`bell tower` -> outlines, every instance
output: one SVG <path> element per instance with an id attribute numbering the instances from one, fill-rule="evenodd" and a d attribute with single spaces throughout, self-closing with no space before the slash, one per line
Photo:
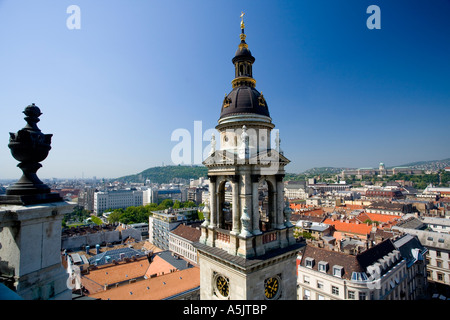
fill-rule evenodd
<path id="1" fill-rule="evenodd" d="M 245 27 L 242 12 L 240 42 L 232 61 L 235 67 L 235 77 L 232 81 L 232 90 L 224 98 L 218 123 L 216 127 L 220 135 L 220 148 L 215 149 L 215 137 L 212 143 L 211 154 L 203 163 L 208 169 L 209 185 L 209 198 L 204 209 L 205 221 L 202 225 L 202 235 L 197 245 L 201 272 L 201 299 L 228 299 L 232 300 L 296 299 L 296 265 L 295 260 L 300 246 L 293 237 L 293 226 L 290 222 L 290 212 L 289 203 L 285 201 L 283 180 L 285 173 L 284 167 L 290 162 L 284 155 L 280 147 L 279 133 L 274 128 L 265 97 L 256 88 L 256 81 L 253 77 L 253 64 L 255 60 L 250 51 L 246 42 Z"/>

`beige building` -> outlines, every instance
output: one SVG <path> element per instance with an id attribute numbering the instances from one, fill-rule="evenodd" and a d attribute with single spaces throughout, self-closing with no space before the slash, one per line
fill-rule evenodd
<path id="1" fill-rule="evenodd" d="M 389 239 L 359 254 L 354 255 L 308 245 L 299 256 L 297 261 L 298 285 L 297 295 L 299 300 L 407 300 L 414 299 L 425 294 L 426 282 L 424 278 L 425 268 L 423 256 L 426 252 L 415 239 L 409 238 L 396 243 Z M 413 249 L 418 249 L 412 254 L 407 254 Z M 405 256 L 402 255 L 401 251 L 405 251 Z"/>
<path id="2" fill-rule="evenodd" d="M 187 260 L 197 265 L 198 261 L 197 249 L 194 245 L 195 242 L 198 242 L 201 234 L 200 228 L 193 226 L 189 226 L 184 224 L 180 224 L 179 226 L 172 230 L 169 234 L 169 250 L 183 257 Z"/>

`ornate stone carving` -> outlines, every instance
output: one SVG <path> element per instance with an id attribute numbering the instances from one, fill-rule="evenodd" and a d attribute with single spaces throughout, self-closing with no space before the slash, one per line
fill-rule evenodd
<path id="1" fill-rule="evenodd" d="M 203 213 L 205 221 L 201 225 L 205 227 L 209 225 L 210 217 L 210 212 L 209 201 L 207 198 L 205 201 L 205 206 L 203 210 Z"/>
<path id="2" fill-rule="evenodd" d="M 240 236 L 244 237 L 248 237 L 253 235 L 252 234 L 250 231 L 250 227 L 251 219 L 248 213 L 248 208 L 244 206 L 242 215 L 240 219 L 241 221 L 242 229 L 240 235 Z"/>
<path id="3" fill-rule="evenodd" d="M 284 223 L 286 227 L 290 227 L 294 225 L 290 222 L 291 215 L 292 213 L 292 209 L 290 208 L 290 204 L 288 199 L 286 197 L 285 202 L 285 206 L 283 210 L 284 217 L 285 219 L 285 223 Z"/>
<path id="4" fill-rule="evenodd" d="M 37 126 L 41 112 L 39 108 L 34 104 L 27 106 L 23 112 L 27 116 L 24 118 L 28 124 L 16 133 L 10 133 L 10 137 L 8 147 L 10 148 L 12 156 L 19 162 L 18 167 L 22 170 L 23 174 L 21 178 L 13 185 L 6 190 L 6 196 L 0 197 L 0 202 L 7 203 L 27 204 L 49 202 L 62 201 L 58 193 L 50 193 L 51 189 L 39 179 L 36 173 L 38 169 L 43 166 L 39 162 L 45 160 L 51 148 L 51 142 L 52 134 L 44 134 Z"/>

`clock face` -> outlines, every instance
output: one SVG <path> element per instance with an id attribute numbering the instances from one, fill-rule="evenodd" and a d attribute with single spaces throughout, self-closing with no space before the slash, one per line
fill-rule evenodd
<path id="1" fill-rule="evenodd" d="M 280 285 L 279 278 L 277 277 L 272 277 L 265 280 L 265 294 L 266 298 L 270 299 L 274 299 L 279 291 Z"/>
<path id="2" fill-rule="evenodd" d="M 220 275 L 216 277 L 216 286 L 219 292 L 222 296 L 227 297 L 229 294 L 229 286 L 228 279 Z"/>

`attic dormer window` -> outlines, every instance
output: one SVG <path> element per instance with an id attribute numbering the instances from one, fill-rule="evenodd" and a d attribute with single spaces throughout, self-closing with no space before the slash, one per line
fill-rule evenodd
<path id="1" fill-rule="evenodd" d="M 318 269 L 321 273 L 322 272 L 326 273 L 328 270 L 328 262 L 324 261 L 320 261 L 318 264 Z"/>
<path id="2" fill-rule="evenodd" d="M 368 279 L 368 278 L 365 272 L 352 272 L 352 278 L 351 276 L 352 281 L 367 281 Z"/>
<path id="3" fill-rule="evenodd" d="M 314 258 L 308 257 L 306 258 L 305 259 L 305 266 L 309 268 L 312 268 L 314 265 Z"/>
<path id="4" fill-rule="evenodd" d="M 343 274 L 343 267 L 338 265 L 334 265 L 336 266 L 333 266 L 333 276 L 335 276 L 341 278 Z"/>

